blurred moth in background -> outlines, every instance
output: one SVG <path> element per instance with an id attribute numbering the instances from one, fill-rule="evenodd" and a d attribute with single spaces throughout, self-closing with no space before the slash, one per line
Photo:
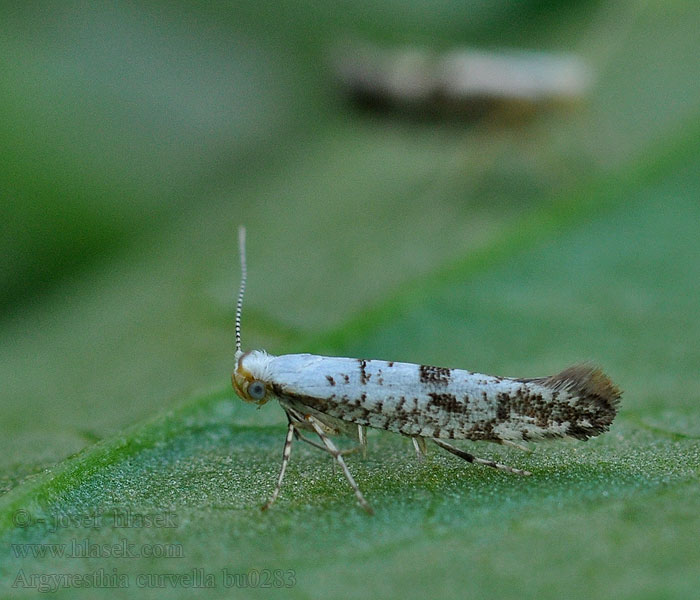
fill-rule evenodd
<path id="1" fill-rule="evenodd" d="M 493 109 L 503 109 L 527 113 L 541 106 L 572 104 L 584 98 L 592 83 L 592 73 L 588 66 L 575 55 L 531 51 L 503 51 L 495 52 L 472 49 L 457 49 L 442 53 L 415 47 L 385 49 L 368 44 L 346 43 L 333 52 L 332 66 L 335 76 L 341 87 L 354 101 L 363 106 L 427 115 L 452 114 L 478 115 Z"/>

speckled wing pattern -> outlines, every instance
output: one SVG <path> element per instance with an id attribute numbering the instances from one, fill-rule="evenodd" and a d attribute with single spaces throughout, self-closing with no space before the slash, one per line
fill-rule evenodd
<path id="1" fill-rule="evenodd" d="M 588 366 L 575 366 L 551 377 L 520 379 L 484 375 L 463 370 L 387 361 L 318 356 L 309 354 L 290 354 L 270 358 L 265 379 L 271 384 L 273 393 L 283 404 L 307 407 L 313 411 L 344 422 L 386 430 L 414 437 L 500 441 L 535 441 L 550 438 L 567 438 L 586 439 L 606 431 L 614 419 L 621 393 L 601 370 Z"/>

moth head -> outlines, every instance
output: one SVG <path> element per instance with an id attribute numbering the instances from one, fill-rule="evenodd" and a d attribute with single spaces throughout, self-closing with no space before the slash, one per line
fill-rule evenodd
<path id="1" fill-rule="evenodd" d="M 269 386 L 266 380 L 266 369 L 271 357 L 262 351 L 251 351 L 240 355 L 237 360 L 237 364 L 232 376 L 232 383 L 234 389 L 242 400 L 262 406 L 270 399 L 271 395 Z"/>

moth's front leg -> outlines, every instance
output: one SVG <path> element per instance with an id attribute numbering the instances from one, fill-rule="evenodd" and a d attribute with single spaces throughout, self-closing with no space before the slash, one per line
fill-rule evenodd
<path id="1" fill-rule="evenodd" d="M 264 511 L 270 508 L 277 498 L 279 494 L 286 470 L 290 458 L 293 439 L 295 430 L 295 426 L 291 418 L 289 420 L 287 433 L 283 450 L 283 456 L 281 468 L 276 486 L 271 497 L 266 504 L 260 508 Z"/>

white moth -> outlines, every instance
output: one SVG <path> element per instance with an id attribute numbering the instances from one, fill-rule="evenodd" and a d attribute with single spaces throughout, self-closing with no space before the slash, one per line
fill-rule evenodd
<path id="1" fill-rule="evenodd" d="M 233 388 L 243 400 L 260 406 L 275 398 L 287 414 L 288 424 L 281 468 L 276 487 L 262 510 L 270 507 L 279 494 L 295 437 L 327 452 L 338 462 L 361 507 L 368 512 L 372 511 L 347 467 L 342 454 L 328 436 L 340 434 L 356 438 L 363 449 L 366 445 L 365 426 L 410 436 L 420 457 L 426 452 L 426 439 L 467 461 L 523 475 L 529 472 L 477 457 L 445 441 L 458 439 L 481 440 L 524 448 L 518 442 L 560 438 L 588 439 L 608 430 L 616 414 L 621 392 L 600 369 L 587 366 L 575 366 L 549 377 L 522 379 L 485 375 L 462 370 L 398 362 L 298 354 L 273 356 L 259 350 L 244 353 L 241 348 L 241 313 L 247 275 L 245 255 L 245 228 L 239 229 L 242 274 L 236 310 L 236 368 L 232 375 Z M 306 437 L 304 431 L 318 435 L 320 444 Z"/>
<path id="2" fill-rule="evenodd" d="M 465 48 L 458 48 L 442 53 L 419 47 L 402 47 L 386 48 L 364 43 L 344 43 L 333 54 L 333 70 L 340 85 L 353 100 L 365 106 L 429 114 L 456 113 L 477 114 L 485 108 L 510 107 L 515 110 L 555 103 L 570 103 L 583 99 L 593 81 L 592 71 L 583 60 L 573 55 L 531 51 L 487 51 Z"/>

